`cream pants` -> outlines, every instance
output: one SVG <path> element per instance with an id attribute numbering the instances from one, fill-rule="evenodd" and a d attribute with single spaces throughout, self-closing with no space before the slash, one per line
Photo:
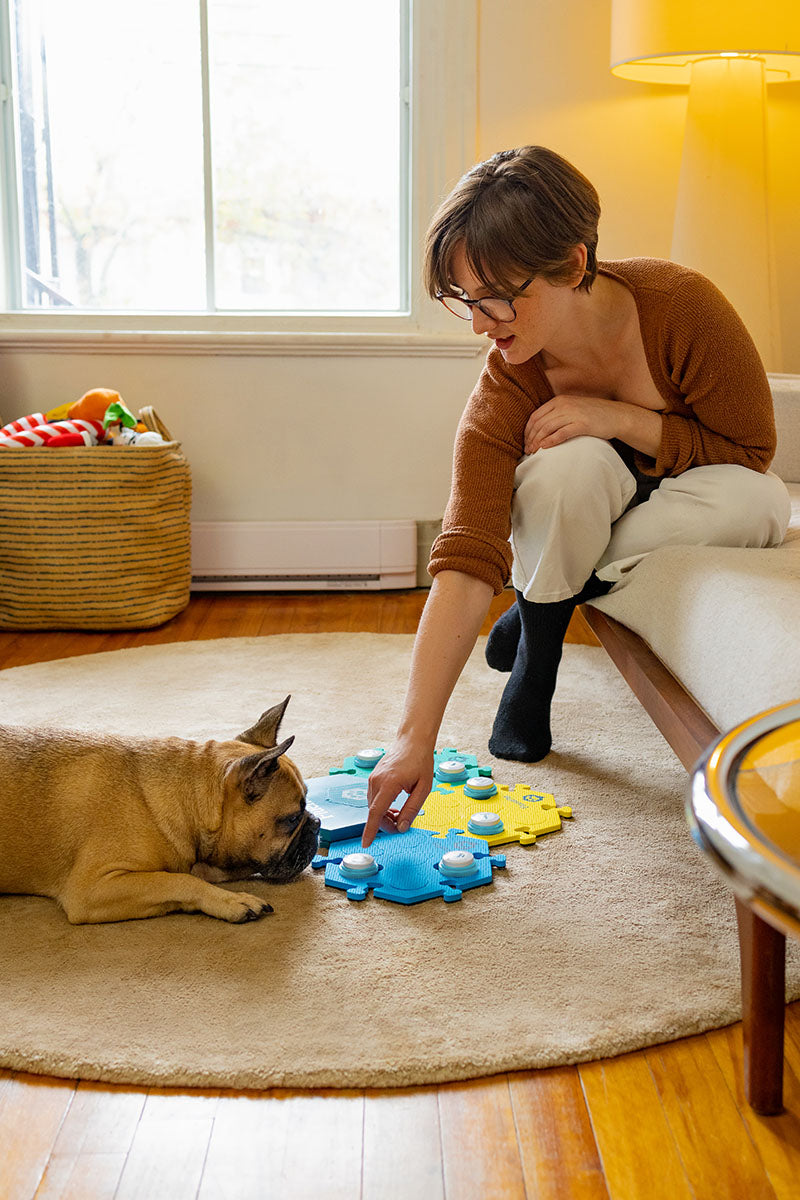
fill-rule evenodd
<path id="1" fill-rule="evenodd" d="M 785 534 L 790 514 L 790 498 L 780 477 L 731 464 L 695 467 L 676 477 L 664 479 L 647 500 L 629 509 L 636 492 L 636 480 L 614 448 L 602 439 L 584 436 L 522 458 L 516 470 L 512 511 L 513 585 L 529 600 L 542 603 L 563 600 L 578 593 L 594 569 L 602 580 L 618 583 L 649 551 L 670 544 L 757 547 L 779 546 Z"/>

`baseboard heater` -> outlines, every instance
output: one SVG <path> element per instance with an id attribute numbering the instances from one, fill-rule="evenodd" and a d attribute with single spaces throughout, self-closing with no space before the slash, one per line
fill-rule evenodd
<path id="1" fill-rule="evenodd" d="M 205 591 L 276 590 L 375 590 L 416 587 L 417 568 L 417 530 L 415 521 L 280 522 L 199 522 L 192 525 L 192 589 Z"/>

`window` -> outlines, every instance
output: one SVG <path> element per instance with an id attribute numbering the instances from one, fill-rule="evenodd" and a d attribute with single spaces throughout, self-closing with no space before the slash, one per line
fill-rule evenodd
<path id="1" fill-rule="evenodd" d="M 477 0 L 282 0 L 114 0 L 0 0 L 0 347 L 25 350 L 264 354 L 273 353 L 475 353 L 474 339 L 454 329 L 444 310 L 422 294 L 420 263 L 425 228 L 437 203 L 475 159 L 477 70 Z"/>
<path id="2" fill-rule="evenodd" d="M 16 176 L 7 204 L 16 210 L 18 241 L 13 308 L 65 308 L 101 311 L 402 312 L 407 306 L 408 73 L 407 18 L 405 0 L 186 0 L 32 0 L 14 0 L 10 12 Z"/>

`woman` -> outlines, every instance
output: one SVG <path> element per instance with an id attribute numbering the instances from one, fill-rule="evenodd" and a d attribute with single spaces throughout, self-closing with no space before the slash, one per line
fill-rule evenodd
<path id="1" fill-rule="evenodd" d="M 478 636 L 492 597 L 512 578 L 518 601 L 490 632 L 486 654 L 490 666 L 510 673 L 488 745 L 495 757 L 537 762 L 551 749 L 550 710 L 564 634 L 576 604 L 606 592 L 650 550 L 669 543 L 764 547 L 781 543 L 789 518 L 789 497 L 781 480 L 767 472 L 776 446 L 770 387 L 757 352 L 737 313 L 708 280 L 683 266 L 649 258 L 596 263 L 599 199 L 590 182 L 560 156 L 539 146 L 498 153 L 469 171 L 440 208 L 428 233 L 425 270 L 429 293 L 493 342 L 483 372 L 462 416 L 456 441 L 451 495 L 429 567 L 433 583 L 414 644 L 408 690 L 396 741 L 369 779 L 370 812 L 363 841 L 368 846 L 380 826 L 405 831 L 431 789 L 436 738 L 448 699 Z M 399 815 L 388 811 L 402 789 L 409 795 Z"/>

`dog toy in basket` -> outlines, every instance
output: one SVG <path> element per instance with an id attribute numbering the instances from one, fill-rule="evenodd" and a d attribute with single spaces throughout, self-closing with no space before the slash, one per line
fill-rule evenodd
<path id="1" fill-rule="evenodd" d="M 156 445 L 163 444 L 164 439 L 160 433 L 149 429 L 141 422 L 140 423 L 120 400 L 111 404 L 106 411 L 103 421 L 103 427 L 106 442 L 115 445 Z"/>
<path id="2" fill-rule="evenodd" d="M 27 447 L 44 446 L 52 448 L 75 446 L 88 446 L 97 445 L 104 435 L 102 421 L 90 419 L 73 419 L 48 421 L 44 414 L 36 413 L 3 426 L 0 430 L 0 447 Z"/>
<path id="3" fill-rule="evenodd" d="M 404 835 L 378 834 L 369 851 L 363 849 L 358 838 L 337 844 L 335 854 L 314 857 L 311 864 L 314 869 L 325 869 L 325 885 L 346 890 L 348 900 L 357 901 L 365 899 L 370 889 L 379 898 L 408 905 L 439 897 L 448 902 L 461 900 L 464 891 L 491 883 L 494 868 L 505 868 L 506 856 L 489 854 L 484 842 L 451 832 L 444 838 L 436 838 L 430 831 L 413 829 Z"/>
<path id="4" fill-rule="evenodd" d="M 86 393 L 76 402 L 60 406 L 46 413 L 38 412 L 19 419 L 0 428 L 0 448 L 37 447 L 59 448 L 102 444 L 117 445 L 161 445 L 172 438 L 151 407 L 143 409 L 138 420 L 125 405 L 119 393 L 111 389 L 99 388 Z"/>

